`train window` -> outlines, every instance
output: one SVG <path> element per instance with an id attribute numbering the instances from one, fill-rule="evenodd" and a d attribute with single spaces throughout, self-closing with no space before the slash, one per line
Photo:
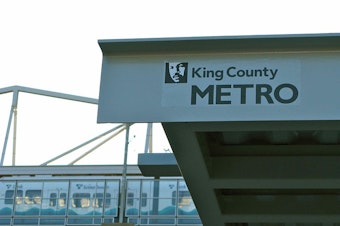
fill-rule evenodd
<path id="1" fill-rule="evenodd" d="M 52 207 L 56 206 L 57 200 L 57 193 L 51 193 L 50 195 L 50 199 L 49 206 Z"/>
<path id="2" fill-rule="evenodd" d="M 93 194 L 93 207 L 98 208 L 103 207 L 104 201 L 104 197 L 103 193 L 97 193 Z M 105 206 L 106 208 L 110 207 L 111 199 L 111 194 L 107 193 L 105 197 Z"/>
<path id="3" fill-rule="evenodd" d="M 17 189 L 16 194 L 15 200 L 16 204 L 22 204 L 23 202 L 23 191 L 22 190 L 18 190 Z"/>
<path id="4" fill-rule="evenodd" d="M 128 192 L 127 195 L 127 201 L 126 199 L 127 206 L 133 206 L 134 202 L 134 194 L 130 192 Z"/>
<path id="5" fill-rule="evenodd" d="M 141 196 L 141 206 L 143 207 L 147 206 L 147 193 L 142 193 Z"/>
<path id="6" fill-rule="evenodd" d="M 179 191 L 178 195 L 179 197 L 179 201 L 178 205 L 179 207 L 184 206 L 189 206 L 191 202 L 191 196 L 189 192 L 190 191 Z"/>
<path id="7" fill-rule="evenodd" d="M 90 207 L 90 193 L 74 193 L 73 196 L 72 202 L 72 206 L 75 208 L 86 208 Z"/>
<path id="8" fill-rule="evenodd" d="M 24 200 L 25 204 L 41 204 L 41 194 L 42 194 L 41 190 L 27 190 L 25 194 L 25 198 Z"/>
<path id="9" fill-rule="evenodd" d="M 178 192 L 174 191 L 172 193 L 172 205 L 174 205 L 175 207 L 176 203 L 176 199 L 177 193 Z"/>
<path id="10" fill-rule="evenodd" d="M 191 197 L 190 193 L 188 192 L 190 191 L 178 191 L 178 202 L 178 206 L 185 206 L 190 205 Z M 176 205 L 176 194 L 177 192 L 175 191 L 173 191 L 172 194 L 172 205 Z"/>
<path id="11" fill-rule="evenodd" d="M 103 193 L 97 193 L 93 194 L 93 207 L 98 208 L 103 206 Z"/>
<path id="12" fill-rule="evenodd" d="M 57 196 L 57 193 L 51 193 L 50 196 L 50 205 L 51 207 L 55 207 L 57 204 L 57 200 L 58 202 L 58 206 L 60 207 L 64 207 L 66 204 L 66 193 L 60 193 L 59 199 Z"/>
<path id="13" fill-rule="evenodd" d="M 58 201 L 59 207 L 64 207 L 66 204 L 66 193 L 60 193 L 60 196 Z"/>
<path id="14" fill-rule="evenodd" d="M 15 190 L 7 190 L 5 193 L 5 204 L 13 204 L 14 198 Z M 16 204 L 21 204 L 22 202 L 23 192 L 22 190 L 18 190 L 16 191 L 17 195 L 15 196 L 15 200 Z"/>
<path id="15" fill-rule="evenodd" d="M 7 190 L 5 193 L 5 204 L 13 204 L 14 198 L 15 190 Z M 22 204 L 23 192 L 22 190 L 17 190 L 16 193 L 15 200 L 16 204 Z"/>
<path id="16" fill-rule="evenodd" d="M 5 193 L 5 204 L 13 204 L 14 196 L 14 190 L 7 190 Z"/>

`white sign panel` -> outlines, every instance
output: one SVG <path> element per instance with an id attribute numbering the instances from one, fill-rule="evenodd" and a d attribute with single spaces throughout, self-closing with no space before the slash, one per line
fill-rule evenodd
<path id="1" fill-rule="evenodd" d="M 162 102 L 162 107 L 177 106 L 218 106 L 230 107 L 240 105 L 269 105 L 273 106 L 290 104 L 297 105 L 300 100 L 299 96 L 301 75 L 300 60 L 290 60 L 254 59 L 236 60 L 228 58 L 224 60 L 204 61 L 176 62 L 165 62 L 165 82 L 163 83 Z"/>
<path id="2" fill-rule="evenodd" d="M 244 121 L 297 120 L 340 120 L 340 52 L 294 52 L 292 53 L 253 53 L 231 54 L 194 54 L 129 56 L 104 56 L 98 114 L 98 122 L 175 122 L 198 121 Z"/>

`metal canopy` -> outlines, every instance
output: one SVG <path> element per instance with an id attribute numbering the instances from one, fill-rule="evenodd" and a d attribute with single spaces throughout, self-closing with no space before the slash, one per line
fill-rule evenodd
<path id="1" fill-rule="evenodd" d="M 266 35 L 244 36 L 223 36 L 201 37 L 163 38 L 137 39 L 112 39 L 100 40 L 98 41 L 101 49 L 104 55 L 156 54 L 171 53 L 200 53 L 223 52 L 227 52 L 278 51 L 302 51 L 306 50 L 310 51 L 327 50 L 340 50 L 340 38 L 339 34 L 333 33 L 329 34 L 312 34 L 290 35 Z"/>
<path id="2" fill-rule="evenodd" d="M 118 40 L 100 40 L 99 44 L 103 52 L 103 59 L 99 100 L 98 117 L 98 123 L 117 122 L 127 123 L 140 122 L 146 122 L 231 121 L 305 120 L 338 120 L 340 106 L 332 96 L 340 94 L 338 87 L 338 79 L 340 55 L 340 34 L 313 35 L 296 35 L 219 37 Z M 166 65 L 182 62 L 187 81 L 178 83 L 166 81 L 169 72 Z M 323 111 L 327 107 L 327 112 Z"/>
<path id="3" fill-rule="evenodd" d="M 98 118 L 98 122 L 141 122 L 160 121 L 163 125 L 180 169 L 196 205 L 204 226 L 249 225 L 307 225 L 313 223 L 324 225 L 336 225 L 340 223 L 340 171 L 338 166 L 340 153 L 340 107 L 338 87 L 340 75 L 340 34 L 305 34 L 303 35 L 286 35 L 149 39 L 123 40 L 100 40 L 99 44 L 104 54 Z M 254 95 L 257 99 L 253 105 L 246 105 L 245 91 L 240 91 L 241 105 L 215 106 L 221 103 L 232 103 L 222 99 L 231 95 L 226 90 L 231 85 L 250 87 L 261 84 L 257 91 L 265 95 L 270 93 L 261 89 L 264 82 L 254 79 L 244 79 L 245 83 L 238 84 L 231 74 L 224 84 L 219 83 L 216 71 L 228 64 L 233 69 L 240 65 L 243 67 L 274 65 L 271 72 L 280 73 L 281 84 L 266 80 L 267 87 L 290 83 L 296 86 L 297 103 L 287 103 L 262 105 L 258 94 Z M 188 86 L 182 85 L 178 90 L 189 93 L 189 102 L 183 102 L 182 97 L 171 90 L 175 85 L 166 83 L 163 76 L 167 73 L 166 67 L 173 62 L 185 62 L 177 68 L 190 65 L 191 78 L 188 77 Z M 217 90 L 220 100 L 212 95 L 200 106 L 194 105 L 192 95 L 187 89 L 204 84 L 208 88 L 197 91 L 202 99 L 210 94 L 211 87 L 221 87 Z M 208 78 L 206 83 L 195 81 Z M 121 101 L 121 96 L 127 97 Z"/>
<path id="4" fill-rule="evenodd" d="M 179 177 L 182 176 L 177 164 L 176 160 L 173 154 L 171 153 L 144 153 L 142 154 L 138 154 L 138 166 L 144 176 L 160 177 L 165 176 L 175 176 Z"/>

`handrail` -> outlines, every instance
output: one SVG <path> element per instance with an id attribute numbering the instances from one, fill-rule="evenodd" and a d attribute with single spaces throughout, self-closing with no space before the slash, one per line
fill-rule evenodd
<path id="1" fill-rule="evenodd" d="M 11 87 L 0 88 L 0 94 L 2 94 L 12 92 L 21 92 L 34 94 L 51 97 L 69 100 L 76 101 L 93 104 L 98 104 L 98 99 L 80 96 L 76 95 L 66 94 L 65 93 L 49 91 L 40 89 L 32 88 L 21 86 L 9 86 Z"/>
<path id="2" fill-rule="evenodd" d="M 15 165 L 16 143 L 16 128 L 17 114 L 18 96 L 20 92 L 27 93 L 61 99 L 75 101 L 92 104 L 98 104 L 98 99 L 86 97 L 75 95 L 67 94 L 59 92 L 56 92 L 33 88 L 26 87 L 22 86 L 8 86 L 10 87 L 0 88 L 0 95 L 13 92 L 12 104 L 9 116 L 3 147 L 0 162 L 0 166 L 3 166 L 4 162 L 9 134 L 12 122 L 12 120 L 14 121 L 13 136 L 13 150 L 12 165 Z"/>

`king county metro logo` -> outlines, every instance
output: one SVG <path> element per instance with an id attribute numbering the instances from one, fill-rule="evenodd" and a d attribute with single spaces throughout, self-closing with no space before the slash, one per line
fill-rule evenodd
<path id="1" fill-rule="evenodd" d="M 188 65 L 188 63 L 186 62 L 167 62 L 165 65 L 165 83 L 187 83 Z"/>

